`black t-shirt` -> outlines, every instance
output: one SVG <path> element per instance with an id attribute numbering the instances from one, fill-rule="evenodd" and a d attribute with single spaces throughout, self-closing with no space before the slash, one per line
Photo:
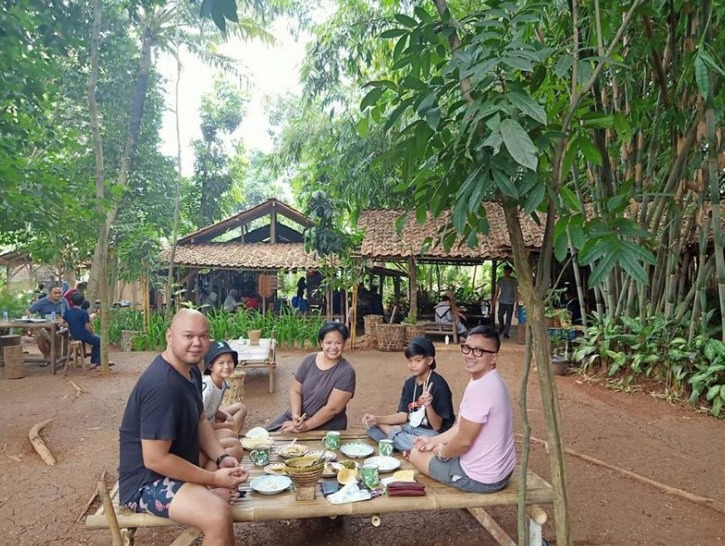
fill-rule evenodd
<path id="1" fill-rule="evenodd" d="M 158 354 L 138 380 L 129 397 L 120 429 L 120 453 L 119 476 L 120 502 L 125 504 L 133 499 L 139 488 L 164 476 L 144 467 L 140 440 L 171 440 L 170 452 L 198 466 L 200 450 L 198 426 L 203 410 L 201 391 L 201 374 L 197 367 L 191 367 L 191 379 L 185 378 Z"/>
<path id="2" fill-rule="evenodd" d="M 442 419 L 442 424 L 439 433 L 445 432 L 455 423 L 455 414 L 452 399 L 452 394 L 446 380 L 439 374 L 432 370 L 429 381 L 431 385 L 430 391 L 433 397 L 433 401 L 432 406 L 435 411 Z M 414 390 L 416 399 L 422 395 L 423 389 L 423 385 L 419 384 L 416 389 L 417 376 L 410 376 L 405 382 L 402 391 L 398 411 L 403 412 L 410 413 L 409 404 L 413 402 Z M 431 429 L 432 427 L 426 422 L 419 427 Z"/>

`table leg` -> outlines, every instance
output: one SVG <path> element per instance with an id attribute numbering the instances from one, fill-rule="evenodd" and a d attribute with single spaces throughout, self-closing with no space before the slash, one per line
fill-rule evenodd
<path id="1" fill-rule="evenodd" d="M 56 352 L 56 337 L 57 327 L 55 323 L 52 323 L 50 330 L 50 366 L 51 372 L 54 376 L 56 372 L 56 361 L 57 357 Z"/>

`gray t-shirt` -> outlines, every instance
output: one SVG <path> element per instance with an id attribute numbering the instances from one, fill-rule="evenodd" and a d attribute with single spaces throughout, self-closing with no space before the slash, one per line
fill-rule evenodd
<path id="1" fill-rule="evenodd" d="M 517 283 L 516 279 L 503 277 L 499 281 L 499 303 L 504 304 L 516 304 L 516 299 Z"/>
<path id="2" fill-rule="evenodd" d="M 354 394 L 356 383 L 355 371 L 351 364 L 343 357 L 335 366 L 327 370 L 320 370 L 315 363 L 317 353 L 313 353 L 306 356 L 298 368 L 294 378 L 302 385 L 302 412 L 310 416 L 314 415 L 326 404 L 333 389 L 337 389 Z M 322 430 L 345 430 L 347 426 L 347 420 L 346 409 L 344 409 L 327 422 L 315 428 Z"/>

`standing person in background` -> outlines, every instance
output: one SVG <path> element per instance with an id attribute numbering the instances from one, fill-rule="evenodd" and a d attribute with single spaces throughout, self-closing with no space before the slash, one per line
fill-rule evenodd
<path id="1" fill-rule="evenodd" d="M 505 338 L 509 338 L 511 324 L 514 308 L 518 303 L 518 287 L 517 280 L 510 275 L 513 271 L 510 265 L 505 265 L 503 271 L 504 275 L 498 281 L 493 299 L 493 305 L 498 304 L 498 333 Z"/>
<path id="2" fill-rule="evenodd" d="M 69 308 L 73 308 L 74 306 L 72 299 L 72 296 L 77 293 L 79 293 L 83 296 L 87 286 L 87 283 L 83 282 L 78 282 L 75 288 L 68 289 L 63 295 L 68 304 Z M 83 299 L 81 299 L 82 304 Z"/>
<path id="3" fill-rule="evenodd" d="M 56 321 L 63 322 L 63 317 L 68 308 L 67 302 L 62 296 L 62 291 L 60 287 L 56 286 L 50 289 L 49 295 L 39 300 L 31 305 L 26 312 L 27 316 L 31 316 L 35 313 L 39 314 L 44 318 L 48 315 L 55 313 Z M 40 329 L 36 337 L 36 343 L 44 358 L 40 366 L 48 366 L 50 362 L 51 343 L 50 332 L 45 329 Z"/>
<path id="4" fill-rule="evenodd" d="M 231 289 L 228 293 L 223 304 L 223 309 L 228 312 L 235 312 L 240 305 L 243 305 L 243 302 L 237 301 L 238 293 L 236 289 Z"/>

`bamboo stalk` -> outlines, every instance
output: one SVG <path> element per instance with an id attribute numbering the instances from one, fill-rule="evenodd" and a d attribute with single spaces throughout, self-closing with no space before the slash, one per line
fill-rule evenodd
<path id="1" fill-rule="evenodd" d="M 76 520 L 75 519 L 75 524 L 78 524 L 98 495 L 98 488 L 96 487 L 93 492 L 91 496 L 86 503 L 79 514 Z M 106 471 L 104 468 L 98 482 L 105 483 Z"/>
<path id="2" fill-rule="evenodd" d="M 104 510 L 104 515 L 111 533 L 113 546 L 123 546 L 123 540 L 116 515 L 111 498 L 106 487 L 105 482 L 99 480 L 97 487 L 97 492 L 100 497 L 101 498 Z"/>

